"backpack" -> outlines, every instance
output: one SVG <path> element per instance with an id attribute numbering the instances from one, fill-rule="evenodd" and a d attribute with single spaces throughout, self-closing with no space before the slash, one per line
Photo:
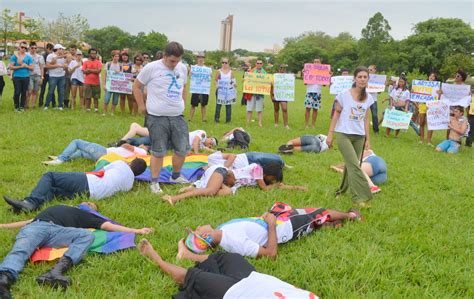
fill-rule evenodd
<path id="1" fill-rule="evenodd" d="M 238 146 L 239 147 L 243 150 L 247 150 L 249 149 L 250 139 L 250 135 L 246 132 L 236 129 L 233 133 L 234 137 L 232 140 L 228 141 L 227 146 L 228 148 L 232 149 Z"/>

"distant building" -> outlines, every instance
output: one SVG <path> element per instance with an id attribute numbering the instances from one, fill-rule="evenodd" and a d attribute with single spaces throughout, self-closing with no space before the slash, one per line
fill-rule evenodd
<path id="1" fill-rule="evenodd" d="M 269 49 L 264 49 L 264 52 L 269 54 L 273 54 L 275 55 L 279 53 L 283 48 L 279 45 L 274 43 L 273 48 Z"/>
<path id="2" fill-rule="evenodd" d="M 227 18 L 222 21 L 221 22 L 220 43 L 220 49 L 221 51 L 230 52 L 231 50 L 232 37 L 233 23 L 233 15 L 229 15 Z"/>

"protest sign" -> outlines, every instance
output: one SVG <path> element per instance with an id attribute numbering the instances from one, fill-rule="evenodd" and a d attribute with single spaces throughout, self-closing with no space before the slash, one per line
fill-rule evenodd
<path id="1" fill-rule="evenodd" d="M 237 92 L 234 85 L 235 84 L 234 80 L 230 80 L 220 79 L 217 84 L 217 104 L 226 105 L 232 104 L 236 102 Z"/>
<path id="2" fill-rule="evenodd" d="M 443 130 L 448 129 L 448 125 L 450 120 L 449 116 L 450 110 L 449 106 L 446 102 L 440 101 L 432 101 L 426 103 L 427 107 L 427 118 L 428 130 Z"/>
<path id="3" fill-rule="evenodd" d="M 273 81 L 273 77 L 271 74 L 251 73 L 245 73 L 244 77 L 243 92 L 246 93 L 251 94 L 270 95 L 271 87 Z"/>
<path id="4" fill-rule="evenodd" d="M 330 72 L 331 70 L 331 66 L 327 64 L 310 64 L 308 63 L 304 65 L 303 75 L 304 77 L 304 83 L 307 84 L 312 84 L 329 85 L 330 83 L 331 76 Z"/>
<path id="5" fill-rule="evenodd" d="M 336 76 L 331 78 L 330 94 L 338 94 L 342 92 L 351 88 L 353 83 L 353 77 L 351 76 Z"/>
<path id="6" fill-rule="evenodd" d="M 441 99 L 443 101 L 448 103 L 448 105 L 453 106 L 459 105 L 465 107 L 469 106 L 471 100 L 470 89 L 470 85 L 465 84 L 461 85 L 443 83 L 441 87 L 443 93 Z"/>
<path id="7" fill-rule="evenodd" d="M 128 94 L 132 94 L 132 88 L 133 84 L 131 80 L 134 76 L 130 73 L 126 73 L 120 72 L 118 73 L 114 71 L 107 71 L 106 85 L 106 89 L 110 92 Z"/>
<path id="8" fill-rule="evenodd" d="M 474 115 L 474 98 L 472 95 L 471 97 L 472 98 L 471 100 L 469 112 L 469 115 Z M 474 128 L 473 129 L 474 131 Z"/>
<path id="9" fill-rule="evenodd" d="M 441 85 L 439 81 L 412 80 L 412 87 L 410 96 L 410 100 L 414 102 L 420 102 L 425 103 L 431 101 L 437 101 L 439 97 L 438 92 L 440 89 L 440 85 Z"/>
<path id="10" fill-rule="evenodd" d="M 295 93 L 295 78 L 294 74 L 287 74 L 277 73 L 273 75 L 274 79 L 274 97 L 275 101 L 294 101 Z"/>
<path id="11" fill-rule="evenodd" d="M 369 75 L 369 80 L 368 85 L 366 91 L 370 93 L 384 92 L 385 89 L 386 75 L 370 74 Z"/>
<path id="12" fill-rule="evenodd" d="M 200 66 L 195 65 L 191 67 L 190 92 L 190 93 L 195 94 L 205 94 L 209 95 L 211 86 L 211 82 L 212 70 L 210 67 Z"/>
<path id="13" fill-rule="evenodd" d="M 382 126 L 383 127 L 394 129 L 396 130 L 401 129 L 408 129 L 409 124 L 413 113 L 409 113 L 401 111 L 394 109 L 388 109 L 388 107 L 385 111 Z"/>

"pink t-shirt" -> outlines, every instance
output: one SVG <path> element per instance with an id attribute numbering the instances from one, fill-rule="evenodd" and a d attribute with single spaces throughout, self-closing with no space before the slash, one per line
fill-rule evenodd
<path id="1" fill-rule="evenodd" d="M 253 163 L 249 165 L 248 166 L 233 170 L 234 176 L 235 174 L 236 183 L 233 188 L 234 194 L 235 190 L 241 186 L 253 186 L 257 185 L 257 180 L 259 180 L 263 179 L 263 168 L 259 165 L 255 163 Z"/>
<path id="2" fill-rule="evenodd" d="M 88 74 L 84 73 L 84 75 L 85 79 L 84 84 L 96 85 L 100 85 L 100 79 L 99 74 L 93 73 Z M 84 71 L 88 69 L 102 69 L 102 63 L 98 60 L 90 61 L 92 60 L 88 60 L 84 62 L 83 61 L 82 70 Z"/>

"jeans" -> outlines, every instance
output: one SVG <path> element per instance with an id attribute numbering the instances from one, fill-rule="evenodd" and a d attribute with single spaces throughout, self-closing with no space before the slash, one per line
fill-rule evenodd
<path id="1" fill-rule="evenodd" d="M 228 123 L 231 121 L 232 105 L 228 104 L 230 105 L 225 105 L 226 109 L 226 123 Z M 220 113 L 222 104 L 216 104 L 215 117 L 215 121 L 218 122 L 219 122 L 220 117 Z"/>
<path id="2" fill-rule="evenodd" d="M 301 143 L 301 151 L 306 152 L 315 152 L 317 153 L 321 152 L 321 143 L 318 137 L 314 135 L 304 135 L 300 137 Z"/>
<path id="3" fill-rule="evenodd" d="M 86 174 L 81 172 L 46 172 L 41 178 L 29 196 L 24 199 L 38 208 L 44 203 L 52 200 L 55 196 L 70 199 L 74 198 L 76 196 L 89 193 L 89 188 Z"/>
<path id="4" fill-rule="evenodd" d="M 468 137 L 466 138 L 465 145 L 471 147 L 472 147 L 472 143 L 474 142 L 474 115 L 468 115 L 467 120 L 468 118 L 469 128 Z"/>
<path id="5" fill-rule="evenodd" d="M 44 79 L 41 86 L 41 89 L 39 97 L 39 107 L 42 107 L 44 103 L 44 97 L 46 90 L 46 85 L 48 84 L 49 80 L 49 74 L 45 74 L 44 77 Z M 53 93 L 52 102 L 52 107 L 55 107 L 56 105 L 56 101 L 55 96 Z"/>
<path id="6" fill-rule="evenodd" d="M 151 144 L 151 140 L 149 136 L 144 136 L 146 137 L 135 137 L 127 139 L 127 143 L 131 144 L 129 145 L 138 146 L 143 145 L 150 146 Z"/>
<path id="7" fill-rule="evenodd" d="M 275 154 L 256 152 L 248 152 L 244 154 L 247 156 L 247 157 L 249 164 L 255 163 L 258 164 L 263 167 L 267 166 L 271 164 L 279 164 L 282 168 L 285 164 L 281 157 L 279 155 Z"/>
<path id="8" fill-rule="evenodd" d="M 57 86 L 58 96 L 58 103 L 59 107 L 63 107 L 64 94 L 65 88 L 65 83 L 66 81 L 65 76 L 59 77 L 51 77 L 50 75 L 48 85 L 49 83 L 48 93 L 45 105 L 45 107 L 48 107 L 50 102 L 51 102 L 54 95 L 54 91 Z"/>
<path id="9" fill-rule="evenodd" d="M 372 124 L 374 133 L 378 133 L 379 132 L 378 119 L 378 110 L 377 101 L 376 101 L 370 106 L 372 118 Z"/>
<path id="10" fill-rule="evenodd" d="M 88 230 L 80 228 L 65 227 L 48 222 L 42 221 L 35 221 L 23 227 L 16 237 L 16 241 L 12 249 L 0 265 L 0 271 L 8 271 L 16 279 L 30 257 L 38 247 L 47 247 L 58 248 L 69 247 L 64 255 L 70 258 L 74 264 L 78 264 L 94 241 L 94 235 Z"/>
<path id="11" fill-rule="evenodd" d="M 107 91 L 105 93 L 104 104 L 107 105 L 109 104 L 110 100 L 111 96 L 112 98 L 112 103 L 115 107 L 118 103 L 120 94 L 119 93 L 115 93 Z"/>
<path id="12" fill-rule="evenodd" d="M 454 154 L 459 152 L 459 147 L 460 149 L 461 144 L 455 141 L 451 140 L 447 139 L 449 140 L 445 140 L 435 147 L 443 152 Z"/>
<path id="13" fill-rule="evenodd" d="M 366 162 L 370 164 L 372 169 L 372 175 L 370 178 L 373 182 L 374 184 L 379 185 L 385 183 L 387 180 L 387 166 L 385 162 L 381 157 L 377 156 L 370 156 L 366 158 L 364 162 Z"/>
<path id="14" fill-rule="evenodd" d="M 74 139 L 58 157 L 58 159 L 62 161 L 66 161 L 79 158 L 84 158 L 96 161 L 103 155 L 107 154 L 107 149 L 104 147 L 98 144 L 78 139 Z"/>
<path id="15" fill-rule="evenodd" d="M 29 83 L 29 77 L 13 77 L 14 91 L 14 97 L 13 95 L 15 109 L 23 109 L 25 105 Z"/>

